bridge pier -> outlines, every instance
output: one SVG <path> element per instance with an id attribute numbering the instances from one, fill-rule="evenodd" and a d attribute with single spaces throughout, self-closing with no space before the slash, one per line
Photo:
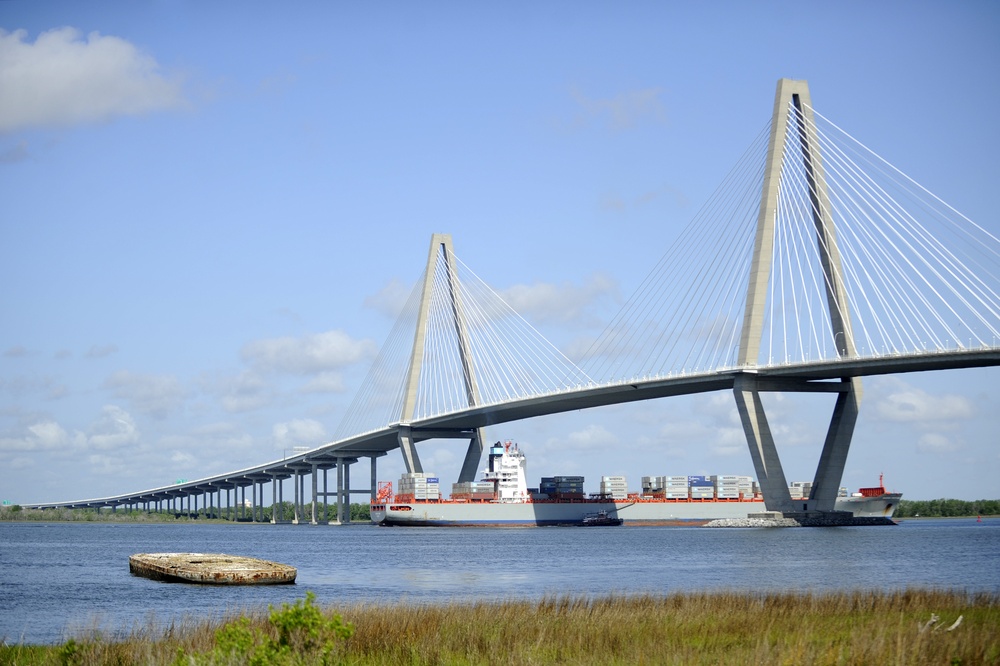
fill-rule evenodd
<path id="1" fill-rule="evenodd" d="M 336 524 L 344 524 L 344 492 L 345 470 L 345 462 L 343 458 L 339 457 L 336 459 L 337 465 L 337 501 Z"/>
<path id="2" fill-rule="evenodd" d="M 756 375 L 742 374 L 737 377 L 734 384 L 734 394 L 758 480 L 765 502 L 766 510 L 784 512 L 794 510 L 787 482 L 780 461 L 762 402 Z"/>
<path id="3" fill-rule="evenodd" d="M 841 379 L 841 386 L 849 387 L 838 395 L 831 421 L 820 458 L 806 510 L 830 512 L 834 511 L 853 434 L 859 413 L 860 403 L 862 395 L 861 380 L 857 377 Z"/>
<path id="4" fill-rule="evenodd" d="M 317 485 L 318 481 L 318 477 L 317 473 L 318 469 L 317 463 L 313 462 L 311 470 L 311 475 L 312 497 L 311 508 L 310 525 L 318 525 L 317 516 L 317 509 L 318 489 Z"/>
<path id="5" fill-rule="evenodd" d="M 736 377 L 733 387 L 739 413 L 767 509 L 784 513 L 815 512 L 833 512 L 858 412 L 861 395 L 860 378 L 843 376 L 839 382 L 781 379 L 761 380 L 752 369 L 758 365 L 765 319 L 774 253 L 775 223 L 780 202 L 780 185 L 786 161 L 801 162 L 810 195 L 810 213 L 815 231 L 819 264 L 823 274 L 831 336 L 840 358 L 856 356 L 843 270 L 809 94 L 807 82 L 781 79 L 777 85 L 742 328 L 738 354 L 738 364 L 748 370 Z M 838 393 L 834 411 L 820 458 L 809 499 L 801 503 L 792 501 L 759 392 L 768 391 L 822 391 Z"/>
<path id="6" fill-rule="evenodd" d="M 860 378 L 846 378 L 836 382 L 797 380 L 763 380 L 752 373 L 741 373 L 734 381 L 734 394 L 758 480 L 767 510 L 785 513 L 820 512 L 833 512 L 859 411 L 862 392 Z M 802 502 L 792 500 L 761 398 L 763 391 L 810 392 L 834 392 L 838 394 L 809 498 Z"/>

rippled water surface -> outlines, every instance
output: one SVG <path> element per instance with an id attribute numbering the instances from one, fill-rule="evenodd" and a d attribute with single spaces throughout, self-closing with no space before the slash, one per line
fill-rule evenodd
<path id="1" fill-rule="evenodd" d="M 689 527 L 533 528 L 399 528 L 221 524 L 0 523 L 0 637 L 8 642 L 51 643 L 95 627 L 114 632 L 128 631 L 133 625 L 212 616 L 294 600 L 313 590 L 323 606 L 369 601 L 424 603 L 458 599 L 495 600 L 569 594 L 650 593 L 713 589 L 790 590 L 897 589 L 914 586 L 1000 592 L 1000 519 L 911 520 L 894 527 L 763 529 L 712 529 Z M 219 552 L 265 558 L 297 566 L 298 578 L 295 586 L 223 587 L 162 583 L 131 576 L 127 556 L 141 552 Z"/>

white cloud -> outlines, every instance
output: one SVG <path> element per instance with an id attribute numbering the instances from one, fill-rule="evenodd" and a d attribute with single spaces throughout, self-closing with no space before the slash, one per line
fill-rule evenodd
<path id="1" fill-rule="evenodd" d="M 107 405 L 102 408 L 102 415 L 90 428 L 86 440 L 89 448 L 101 450 L 111 450 L 136 445 L 140 439 L 140 433 L 131 415 L 123 409 L 114 405 Z"/>
<path id="2" fill-rule="evenodd" d="M 600 273 L 594 273 L 583 285 L 540 283 L 529 285 L 515 285 L 503 291 L 502 297 L 515 311 L 529 319 L 539 322 L 552 322 L 582 325 L 595 325 L 601 321 L 599 317 L 590 313 L 589 309 L 597 303 L 607 298 L 618 298 L 618 285 L 610 276 Z"/>
<path id="3" fill-rule="evenodd" d="M 320 374 L 306 384 L 300 389 L 302 393 L 343 393 L 347 388 L 341 373 L 325 372 Z"/>
<path id="4" fill-rule="evenodd" d="M 398 279 L 394 278 L 376 294 L 365 297 L 364 306 L 381 313 L 392 319 L 396 319 L 402 311 L 413 290 L 409 288 Z"/>
<path id="5" fill-rule="evenodd" d="M 225 388 L 222 403 L 225 410 L 229 412 L 245 412 L 260 408 L 268 404 L 273 399 L 273 392 L 262 378 L 254 372 L 245 372 L 232 379 Z"/>
<path id="6" fill-rule="evenodd" d="M 276 449 L 284 449 L 296 446 L 307 446 L 313 448 L 329 441 L 324 425 L 312 419 L 297 419 L 287 422 L 275 424 L 272 430 Z"/>
<path id="7" fill-rule="evenodd" d="M 30 127 L 70 125 L 106 121 L 116 116 L 133 115 L 182 106 L 185 102 L 178 77 L 165 77 L 155 59 L 124 39 L 92 32 L 83 39 L 79 31 L 70 26 L 41 33 L 34 43 L 28 43 L 24 29 L 9 33 L 0 29 L 0 132 L 10 132 Z"/>
<path id="8" fill-rule="evenodd" d="M 118 345 L 110 344 L 101 346 L 97 345 L 92 345 L 85 355 L 86 358 L 104 358 L 118 352 Z"/>
<path id="9" fill-rule="evenodd" d="M 879 417 L 891 421 L 916 422 L 941 421 L 967 419 L 973 416 L 974 412 L 973 406 L 967 397 L 959 395 L 932 395 L 920 389 L 911 386 L 900 380 L 891 379 L 885 381 L 892 389 L 890 393 L 876 403 L 875 410 Z"/>
<path id="10" fill-rule="evenodd" d="M 547 447 L 553 450 L 586 451 L 609 451 L 618 445 L 619 441 L 615 435 L 602 425 L 596 424 L 589 424 L 584 428 L 567 434 L 551 440 L 547 443 Z"/>
<path id="11" fill-rule="evenodd" d="M 185 393 L 178 380 L 171 376 L 138 375 L 125 371 L 119 371 L 110 376 L 104 383 L 104 387 L 110 389 L 117 398 L 129 400 L 137 410 L 161 419 L 177 409 L 182 405 Z"/>
<path id="12" fill-rule="evenodd" d="M 961 448 L 958 443 L 938 433 L 926 433 L 921 435 L 917 442 L 917 450 L 924 453 L 940 454 L 951 453 Z"/>
<path id="13" fill-rule="evenodd" d="M 648 88 L 623 92 L 608 98 L 590 98 L 574 87 L 570 93 L 582 110 L 577 119 L 578 124 L 586 123 L 593 119 L 603 120 L 614 130 L 632 129 L 647 119 L 657 123 L 665 122 L 666 118 L 665 108 L 660 99 L 662 88 Z"/>
<path id="14" fill-rule="evenodd" d="M 338 369 L 373 357 L 377 351 L 375 343 L 370 340 L 355 340 L 342 331 L 335 330 L 297 338 L 287 337 L 254 341 L 244 346 L 241 354 L 243 359 L 261 371 L 266 371 L 305 375 Z"/>
<path id="15" fill-rule="evenodd" d="M 132 470 L 124 457 L 104 454 L 91 454 L 88 458 L 92 472 L 100 475 L 118 478 L 121 478 L 128 475 Z"/>
<path id="16" fill-rule="evenodd" d="M 185 467 L 194 465 L 196 461 L 195 457 L 189 453 L 175 450 L 170 457 L 171 462 L 177 465 Z"/>
<path id="17" fill-rule="evenodd" d="M 40 421 L 29 426 L 19 435 L 8 437 L 0 437 L 0 451 L 36 451 L 53 450 L 67 446 L 71 441 L 66 431 L 58 424 L 52 421 Z"/>

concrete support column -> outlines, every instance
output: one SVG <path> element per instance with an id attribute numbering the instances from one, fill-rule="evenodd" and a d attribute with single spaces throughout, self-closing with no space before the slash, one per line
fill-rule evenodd
<path id="1" fill-rule="evenodd" d="M 305 506 L 305 496 L 306 488 L 305 481 L 306 473 L 304 469 L 298 476 L 299 490 L 299 511 L 300 521 L 305 521 L 306 517 Z"/>
<path id="2" fill-rule="evenodd" d="M 414 441 L 408 426 L 400 426 L 398 433 L 398 439 L 400 450 L 403 456 L 404 464 L 407 472 L 411 473 L 423 471 L 419 456 L 416 450 Z"/>
<path id="3" fill-rule="evenodd" d="M 850 390 L 839 394 L 837 400 L 814 480 L 808 504 L 808 510 L 834 511 L 841 481 L 858 415 L 862 393 L 860 378 L 849 378 L 841 381 L 850 384 Z"/>
<path id="4" fill-rule="evenodd" d="M 374 503 L 377 498 L 377 456 L 372 455 L 370 459 L 370 503 Z"/>
<path id="5" fill-rule="evenodd" d="M 742 374 L 736 377 L 734 385 L 734 395 L 767 511 L 795 511 L 787 484 L 764 410 L 760 393 L 757 389 L 757 380 L 755 375 Z"/>
<path id="6" fill-rule="evenodd" d="M 472 438 L 469 442 L 469 447 L 465 453 L 465 460 L 462 464 L 462 470 L 458 476 L 458 483 L 469 483 L 476 480 L 479 470 L 479 461 L 483 459 L 483 428 L 476 428 L 473 432 Z"/>
<path id="7" fill-rule="evenodd" d="M 326 523 L 329 521 L 328 515 L 328 469 L 324 467 L 323 472 L 323 512 L 321 522 Z"/>
<path id="8" fill-rule="evenodd" d="M 295 507 L 295 514 L 292 518 L 292 523 L 298 526 L 301 516 L 302 504 L 299 500 L 299 492 L 301 488 L 299 484 L 299 470 L 296 470 L 292 475 L 292 483 L 295 487 L 295 497 L 292 501 L 292 503 Z"/>
<path id="9" fill-rule="evenodd" d="M 344 459 L 337 457 L 337 494 L 336 517 L 336 524 L 342 524 L 344 519 L 343 512 L 343 499 L 344 477 Z"/>
<path id="10" fill-rule="evenodd" d="M 257 482 L 252 480 L 251 485 L 252 489 L 251 498 L 251 522 L 257 522 L 256 508 L 257 504 Z"/>
<path id="11" fill-rule="evenodd" d="M 350 463 L 345 465 L 344 474 L 344 518 L 342 522 L 349 525 L 351 521 L 351 477 L 350 473 L 351 469 Z"/>
<path id="12" fill-rule="evenodd" d="M 271 523 L 276 524 L 278 520 L 277 488 L 279 482 L 276 476 L 272 475 L 271 481 L 272 491 L 272 506 Z"/>
<path id="13" fill-rule="evenodd" d="M 318 491 L 317 484 L 318 479 L 317 474 L 317 464 L 312 462 L 311 477 L 311 482 L 312 498 L 310 516 L 310 524 L 314 525 L 318 524 L 317 519 L 317 495 Z"/>

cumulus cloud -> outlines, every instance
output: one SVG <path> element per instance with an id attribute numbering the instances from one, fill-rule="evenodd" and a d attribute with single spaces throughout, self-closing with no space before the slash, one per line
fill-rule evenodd
<path id="1" fill-rule="evenodd" d="M 132 470 L 126 460 L 122 456 L 95 453 L 88 456 L 88 461 L 91 467 L 91 472 L 104 476 L 110 476 L 118 478 L 128 475 Z"/>
<path id="2" fill-rule="evenodd" d="M 658 188 L 630 196 L 626 196 L 613 192 L 606 193 L 599 202 L 599 207 L 603 210 L 611 212 L 621 212 L 631 209 L 640 208 L 668 197 L 676 206 L 683 208 L 689 206 L 689 200 L 682 190 L 666 184 Z"/>
<path id="3" fill-rule="evenodd" d="M 880 418 L 892 421 L 917 422 L 957 420 L 970 418 L 974 412 L 972 404 L 966 397 L 958 395 L 932 395 L 920 389 L 908 385 L 900 380 L 886 380 L 892 388 L 891 392 L 877 403 L 875 409 Z"/>
<path id="4" fill-rule="evenodd" d="M 86 358 L 104 358 L 118 352 L 118 345 L 110 344 L 108 345 L 92 345 L 85 355 Z"/>
<path id="5" fill-rule="evenodd" d="M 127 371 L 119 371 L 110 376 L 104 383 L 104 387 L 111 390 L 117 398 L 129 400 L 135 409 L 159 419 L 163 418 L 180 407 L 186 394 L 176 378 L 171 376 L 136 375 Z"/>
<path id="6" fill-rule="evenodd" d="M 601 300 L 618 297 L 618 285 L 610 276 L 600 273 L 595 273 L 588 278 L 583 285 L 575 285 L 567 282 L 559 285 L 548 283 L 537 283 L 530 285 L 515 285 L 507 289 L 501 294 L 505 301 L 518 313 L 534 321 L 586 325 L 594 325 L 601 320 L 589 310 Z"/>
<path id="7" fill-rule="evenodd" d="M 364 306 L 381 313 L 392 319 L 398 318 L 411 294 L 412 289 L 403 284 L 400 280 L 393 278 L 388 284 L 375 294 L 365 297 Z"/>
<path id="8" fill-rule="evenodd" d="M 46 451 L 65 447 L 71 443 L 71 439 L 67 432 L 58 424 L 53 421 L 41 421 L 28 426 L 23 432 L 13 436 L 0 437 L 0 451 Z"/>
<path id="9" fill-rule="evenodd" d="M 578 89 L 573 87 L 570 92 L 574 100 L 579 106 L 581 110 L 577 120 L 577 124 L 583 124 L 595 119 L 607 123 L 612 129 L 620 131 L 633 128 L 647 120 L 659 123 L 665 122 L 666 118 L 665 108 L 660 98 L 663 91 L 659 88 L 649 88 L 622 92 L 609 98 L 591 98 Z"/>
<path id="10" fill-rule="evenodd" d="M 87 443 L 90 448 L 100 450 L 112 450 L 138 444 L 140 437 L 139 431 L 131 415 L 123 409 L 115 405 L 107 405 L 102 408 L 102 414 L 96 422 L 92 424 L 87 434 Z"/>
<path id="11" fill-rule="evenodd" d="M 333 372 L 325 372 L 320 374 L 303 386 L 300 390 L 303 393 L 342 393 L 347 389 L 342 374 Z"/>
<path id="12" fill-rule="evenodd" d="M 617 446 L 619 441 L 616 435 L 600 424 L 590 424 L 581 430 L 574 431 L 547 442 L 547 446 L 554 450 L 585 451 L 596 451 L 609 450 Z"/>
<path id="13" fill-rule="evenodd" d="M 229 412 L 242 412 L 254 410 L 264 406 L 273 399 L 273 391 L 258 373 L 250 372 L 245 372 L 232 379 L 224 389 L 224 394 L 222 400 L 223 407 Z"/>
<path id="14" fill-rule="evenodd" d="M 939 454 L 952 453 L 960 448 L 957 442 L 939 433 L 925 433 L 917 440 L 917 448 L 919 452 L 926 453 Z"/>
<path id="15" fill-rule="evenodd" d="M 310 419 L 297 419 L 291 421 L 275 424 L 272 431 L 276 449 L 290 449 L 296 446 L 306 446 L 314 448 L 328 441 L 326 429 L 320 422 Z"/>
<path id="16" fill-rule="evenodd" d="M 28 40 L 26 31 L 20 30 L 10 33 L 0 29 L 0 133 L 42 126 L 63 126 L 106 121 L 117 116 L 135 115 L 183 106 L 185 101 L 179 77 L 164 74 L 155 59 L 124 39 L 92 32 L 84 37 L 72 26 L 41 33 L 33 43 Z"/>
<path id="17" fill-rule="evenodd" d="M 317 334 L 309 335 L 299 338 L 287 337 L 254 341 L 244 346 L 241 353 L 243 359 L 261 371 L 305 375 L 340 369 L 357 362 L 372 358 L 378 350 L 372 340 L 355 340 L 342 331 L 335 330 Z"/>

